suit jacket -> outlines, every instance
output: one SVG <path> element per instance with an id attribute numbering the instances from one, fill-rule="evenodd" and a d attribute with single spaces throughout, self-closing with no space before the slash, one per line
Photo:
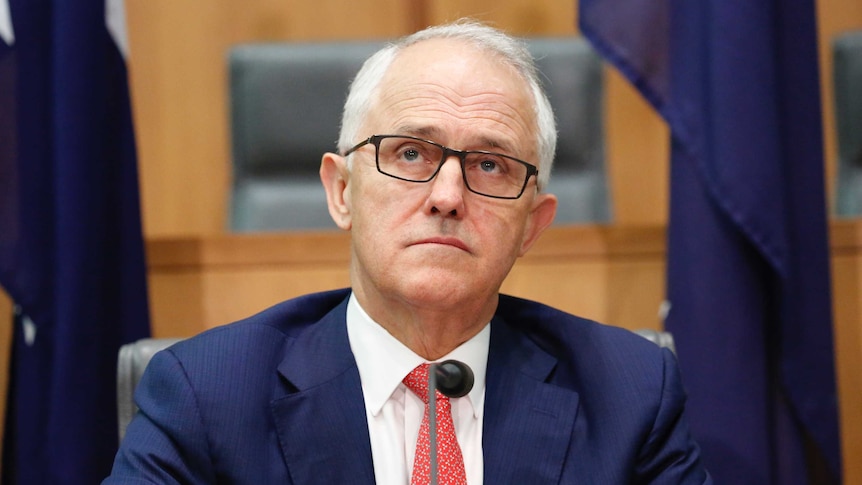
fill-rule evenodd
<path id="1" fill-rule="evenodd" d="M 157 354 L 150 363 L 135 395 L 140 411 L 130 425 L 107 483 L 260 484 L 374 484 L 372 457 L 358 369 L 349 346 L 345 318 L 348 289 L 291 299 L 245 320 L 208 331 Z M 711 484 L 684 418 L 684 393 L 674 355 L 631 332 L 590 322 L 536 303 L 502 295 L 491 328 L 483 431 L 484 477 L 487 484 Z"/>

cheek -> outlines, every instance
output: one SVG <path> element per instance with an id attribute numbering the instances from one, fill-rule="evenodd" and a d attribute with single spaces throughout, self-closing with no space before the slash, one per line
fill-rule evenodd
<path id="1" fill-rule="evenodd" d="M 469 219 L 473 221 L 475 230 L 483 233 L 484 239 L 491 239 L 496 243 L 498 248 L 502 245 L 511 245 L 515 241 L 519 241 L 525 224 L 525 214 L 508 206 L 484 205 L 473 213 Z"/>
<path id="2" fill-rule="evenodd" d="M 524 231 L 523 218 L 519 215 L 514 215 L 510 209 L 506 211 L 486 210 L 475 211 L 475 217 L 468 218 L 472 221 L 470 230 L 476 237 L 476 242 L 483 257 L 491 266 L 507 271 L 517 258 L 519 254 Z"/>
<path id="3" fill-rule="evenodd" d="M 364 174 L 369 180 L 360 180 L 352 187 L 351 196 L 351 205 L 354 227 L 364 227 L 371 230 L 367 232 L 379 234 L 385 238 L 390 232 L 403 227 L 413 213 L 421 208 L 422 200 L 417 192 L 408 189 L 420 187 L 404 186 L 405 183 L 392 179 L 392 183 L 384 176 L 374 177 L 378 174 Z"/>

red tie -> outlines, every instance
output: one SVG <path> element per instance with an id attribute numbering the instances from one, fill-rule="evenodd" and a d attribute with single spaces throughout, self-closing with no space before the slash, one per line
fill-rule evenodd
<path id="1" fill-rule="evenodd" d="M 466 485 L 466 476 L 462 454 L 456 437 L 449 398 L 436 391 L 437 441 L 438 485 Z M 403 381 L 408 388 L 425 402 L 425 410 L 417 443 L 411 485 L 426 485 L 430 483 L 430 456 L 428 389 L 428 380 L 429 364 L 425 363 L 415 368 Z"/>

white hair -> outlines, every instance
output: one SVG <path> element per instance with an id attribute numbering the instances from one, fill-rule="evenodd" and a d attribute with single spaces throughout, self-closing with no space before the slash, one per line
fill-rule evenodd
<path id="1" fill-rule="evenodd" d="M 344 153 L 357 143 L 358 132 L 373 103 L 382 79 L 396 56 L 402 49 L 422 41 L 440 38 L 462 40 L 479 48 L 496 54 L 500 60 L 520 74 L 529 87 L 532 94 L 536 123 L 537 145 L 536 149 L 539 163 L 539 175 L 537 183 L 540 191 L 546 187 L 549 179 L 556 148 L 557 134 L 553 110 L 541 84 L 535 63 L 525 43 L 497 29 L 469 19 L 463 19 L 453 23 L 428 28 L 410 35 L 384 47 L 366 60 L 351 84 L 344 108 L 338 146 L 339 152 Z"/>

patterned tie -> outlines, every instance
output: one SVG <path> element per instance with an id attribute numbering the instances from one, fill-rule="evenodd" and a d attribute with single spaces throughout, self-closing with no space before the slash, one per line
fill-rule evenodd
<path id="1" fill-rule="evenodd" d="M 456 437 L 449 398 L 436 391 L 437 443 L 438 479 L 439 485 L 466 485 L 466 476 L 462 454 Z M 415 368 L 403 381 L 408 388 L 425 402 L 425 410 L 417 443 L 411 485 L 426 485 L 430 483 L 430 456 L 428 382 L 429 364 L 425 363 Z"/>

